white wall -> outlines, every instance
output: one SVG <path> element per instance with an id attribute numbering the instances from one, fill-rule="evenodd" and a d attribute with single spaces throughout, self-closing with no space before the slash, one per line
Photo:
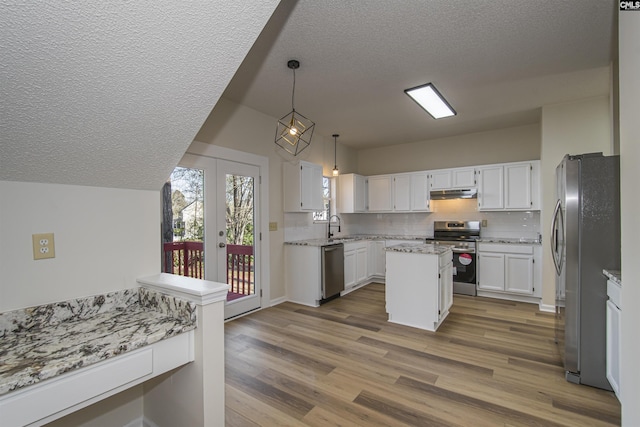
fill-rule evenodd
<path id="1" fill-rule="evenodd" d="M 284 253 L 283 249 L 285 224 L 283 206 L 282 163 L 286 161 L 304 160 L 323 165 L 324 174 L 330 177 L 334 164 L 334 140 L 320 135 L 316 129 L 310 146 L 295 159 L 276 146 L 274 141 L 277 119 L 222 98 L 194 140 L 267 157 L 269 161 L 269 221 L 278 223 L 278 231 L 269 231 L 270 245 L 270 296 L 273 301 L 285 297 L 286 291 L 284 285 Z M 341 145 L 339 137 L 338 141 L 337 164 L 342 172 L 354 172 L 356 168 L 356 156 L 354 151 Z M 310 214 L 296 214 L 303 215 L 305 221 L 310 222 Z"/>
<path id="2" fill-rule="evenodd" d="M 638 253 L 637 246 L 640 239 L 640 230 L 637 225 L 640 208 L 640 198 L 638 194 L 638 182 L 640 182 L 640 168 L 638 164 L 640 157 L 640 127 L 637 122 L 640 115 L 640 51 L 638 43 L 640 39 L 640 12 L 628 12 L 620 11 L 619 16 L 619 89 L 621 176 L 622 270 L 623 279 L 622 298 L 622 349 L 621 372 L 622 426 L 640 426 L 640 371 L 637 364 L 640 359 L 640 340 L 638 340 L 638 326 L 640 322 L 640 264 L 637 259 Z"/>
<path id="3" fill-rule="evenodd" d="M 451 137 L 361 150 L 357 152 L 358 160 L 358 173 L 364 175 L 370 175 L 424 170 L 530 160 L 536 160 L 540 158 L 540 128 L 538 124 L 530 125 L 462 135 Z"/>
<path id="4" fill-rule="evenodd" d="M 542 224 L 543 242 L 549 242 L 551 217 L 556 203 L 556 196 L 555 169 L 561 161 L 565 154 L 579 154 L 593 152 L 602 152 L 606 155 L 612 154 L 611 134 L 610 101 L 608 96 L 601 96 L 568 103 L 544 106 L 542 110 L 541 183 L 542 205 Z M 555 306 L 555 272 L 549 246 L 544 243 L 543 248 L 543 304 Z"/>
<path id="5" fill-rule="evenodd" d="M 138 385 L 108 398 L 63 417 L 46 425 L 46 427 L 99 427 L 142 426 L 143 402 L 143 385 Z"/>
<path id="6" fill-rule="evenodd" d="M 80 186 L 0 181 L 0 272 L 0 312 L 123 289 L 137 287 L 135 278 L 160 272 L 160 192 L 101 188 Z M 32 251 L 32 234 L 54 232 L 56 258 L 34 261 Z"/>
<path id="7" fill-rule="evenodd" d="M 0 281 L 0 312 L 130 288 L 137 287 L 136 278 L 158 273 L 160 269 L 160 191 L 127 190 L 78 186 L 0 181 Z M 122 425 L 142 417 L 142 386 L 129 390 L 84 409 L 78 413 L 60 419 L 55 425 L 74 426 L 92 426 L 107 425 L 107 421 Z M 33 261 L 31 234 L 54 232 L 56 258 Z"/>

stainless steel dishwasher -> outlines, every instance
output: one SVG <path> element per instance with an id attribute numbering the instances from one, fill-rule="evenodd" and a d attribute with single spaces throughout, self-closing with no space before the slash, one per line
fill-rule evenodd
<path id="1" fill-rule="evenodd" d="M 321 280 L 322 286 L 322 298 L 320 302 L 322 304 L 340 296 L 340 292 L 344 290 L 344 246 L 342 243 L 326 245 L 321 247 L 321 270 L 322 276 Z"/>

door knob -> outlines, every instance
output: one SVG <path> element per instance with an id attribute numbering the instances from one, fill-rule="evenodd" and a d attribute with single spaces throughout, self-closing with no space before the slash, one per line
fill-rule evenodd
<path id="1" fill-rule="evenodd" d="M 227 245 L 225 243 L 221 242 L 217 245 L 221 248 L 223 248 Z"/>

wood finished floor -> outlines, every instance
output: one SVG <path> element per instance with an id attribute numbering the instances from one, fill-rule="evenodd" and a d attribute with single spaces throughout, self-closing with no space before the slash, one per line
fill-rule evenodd
<path id="1" fill-rule="evenodd" d="M 539 312 L 536 305 L 455 295 L 451 313 L 436 333 L 388 323 L 384 305 L 384 285 L 372 284 L 318 308 L 286 303 L 228 322 L 225 326 L 226 377 L 226 426 L 571 426 L 603 426 L 620 425 L 620 406 L 613 393 L 566 382 L 553 338 L 554 315 Z"/>

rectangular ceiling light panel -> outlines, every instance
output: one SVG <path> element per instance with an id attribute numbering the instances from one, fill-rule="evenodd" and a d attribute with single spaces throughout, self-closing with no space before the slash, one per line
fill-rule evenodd
<path id="1" fill-rule="evenodd" d="M 435 119 L 453 116 L 457 114 L 449 104 L 433 85 L 432 83 L 427 83 L 427 84 L 405 90 L 404 92 L 408 95 L 424 109 Z"/>

